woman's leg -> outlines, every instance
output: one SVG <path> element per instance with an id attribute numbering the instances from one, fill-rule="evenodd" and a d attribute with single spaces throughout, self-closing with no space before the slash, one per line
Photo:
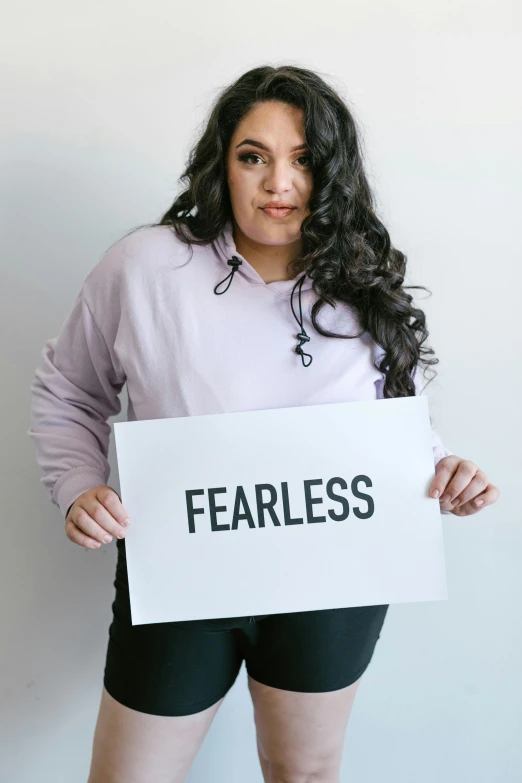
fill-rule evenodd
<path id="1" fill-rule="evenodd" d="M 235 621 L 203 620 L 132 625 L 124 538 L 117 541 L 118 555 L 114 585 L 116 589 L 108 641 L 101 701 L 94 739 L 89 783 L 179 783 L 183 780 L 225 695 L 235 682 L 243 660 L 236 640 Z"/>
<path id="2" fill-rule="evenodd" d="M 182 716 L 161 716 L 140 712 L 118 703 L 104 687 L 94 736 L 91 766 L 88 783 L 183 783 L 200 746 L 223 699 L 212 706 L 198 713 Z"/>
<path id="3" fill-rule="evenodd" d="M 192 715 L 174 716 L 152 715 L 126 707 L 118 702 L 103 688 L 99 713 L 94 736 L 91 766 L 88 783 L 183 783 L 188 771 L 223 700 L 219 700 L 216 704 Z"/>
<path id="4" fill-rule="evenodd" d="M 338 783 L 346 728 L 360 679 L 347 687 L 326 693 L 305 693 L 283 690 L 264 685 L 249 677 L 248 684 L 254 707 L 258 753 L 265 783 L 304 783 L 312 780 L 316 783 Z"/>
<path id="5" fill-rule="evenodd" d="M 360 679 L 371 661 L 389 605 L 380 605 L 326 610 L 286 613 L 264 616 L 249 626 L 241 636 L 242 652 L 246 661 L 249 690 L 253 701 L 259 757 L 266 783 L 304 783 L 312 780 L 317 783 L 338 783 L 345 732 Z"/>

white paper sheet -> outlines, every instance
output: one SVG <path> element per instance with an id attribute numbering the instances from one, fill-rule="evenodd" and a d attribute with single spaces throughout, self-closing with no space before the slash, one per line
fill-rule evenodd
<path id="1" fill-rule="evenodd" d="M 440 502 L 429 497 L 428 490 L 434 471 L 428 403 L 425 396 L 115 423 L 114 428 L 122 501 L 132 521 L 125 535 L 132 624 L 243 616 L 392 603 L 446 600 L 447 594 Z M 274 500 L 271 517 L 268 508 L 258 514 L 257 501 Z M 274 488 L 260 490 L 262 483 Z"/>

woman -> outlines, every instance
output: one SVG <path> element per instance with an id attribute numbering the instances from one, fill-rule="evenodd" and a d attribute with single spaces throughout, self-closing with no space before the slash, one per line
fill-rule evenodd
<path id="1" fill-rule="evenodd" d="M 188 185 L 159 223 L 139 227 L 112 246 L 87 277 L 59 336 L 48 341 L 32 387 L 32 435 L 51 498 L 66 516 L 66 535 L 80 546 L 96 548 L 115 535 L 118 549 L 113 609 L 100 710 L 94 738 L 90 783 L 126 780 L 160 783 L 182 782 L 217 711 L 245 660 L 254 708 L 259 757 L 265 781 L 337 781 L 346 726 L 360 678 L 370 663 L 389 605 L 131 626 L 125 551 L 126 512 L 117 493 L 108 484 L 109 417 L 120 412 L 119 392 L 127 382 L 130 420 L 193 415 L 414 395 L 422 392 L 418 368 L 438 363 L 427 346 L 425 318 L 404 289 L 405 256 L 391 246 L 388 232 L 376 216 L 364 171 L 354 119 L 338 95 L 314 72 L 292 66 L 256 68 L 244 74 L 220 95 L 183 176 Z M 444 513 L 466 516 L 496 501 L 499 492 L 475 464 L 451 453 L 433 430 L 434 476 L 430 490 Z"/>

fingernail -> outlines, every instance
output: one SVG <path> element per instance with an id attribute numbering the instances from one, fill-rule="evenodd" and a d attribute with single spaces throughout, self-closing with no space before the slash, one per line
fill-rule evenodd
<path id="1" fill-rule="evenodd" d="M 124 519 L 123 524 L 126 526 L 130 525 L 130 517 L 129 519 L 128 517 Z"/>
<path id="2" fill-rule="evenodd" d="M 112 537 L 108 534 L 103 538 L 104 542 L 109 543 L 112 541 Z"/>
<path id="3" fill-rule="evenodd" d="M 450 498 L 451 497 L 449 493 L 445 493 L 441 498 L 441 502 L 447 502 Z"/>
<path id="4" fill-rule="evenodd" d="M 123 538 L 125 534 L 123 530 L 119 530 L 117 534 L 118 539 L 122 539 Z"/>
<path id="5" fill-rule="evenodd" d="M 454 506 L 458 504 L 459 502 L 459 498 L 455 498 L 452 502 L 451 505 Z"/>
<path id="6" fill-rule="evenodd" d="M 480 499 L 475 501 L 476 505 L 480 505 L 479 506 L 483 504 L 484 502 L 484 500 Z"/>
<path id="7" fill-rule="evenodd" d="M 439 494 L 439 490 L 433 490 L 432 493 L 432 497 L 437 498 L 438 498 Z"/>

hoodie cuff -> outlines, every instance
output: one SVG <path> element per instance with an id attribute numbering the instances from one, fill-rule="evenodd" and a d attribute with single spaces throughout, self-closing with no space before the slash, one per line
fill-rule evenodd
<path id="1" fill-rule="evenodd" d="M 67 472 L 56 482 L 53 492 L 53 501 L 59 507 L 62 514 L 65 519 L 71 506 L 78 497 L 85 492 L 95 487 L 107 484 L 108 477 L 91 466 L 79 466 Z"/>

